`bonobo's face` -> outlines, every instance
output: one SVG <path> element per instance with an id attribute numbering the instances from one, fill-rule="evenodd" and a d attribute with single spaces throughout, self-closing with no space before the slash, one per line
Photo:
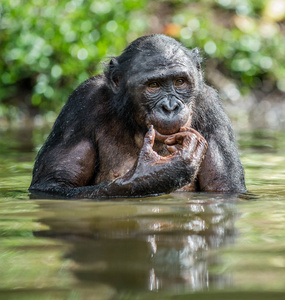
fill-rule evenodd
<path id="1" fill-rule="evenodd" d="M 181 127 L 189 125 L 191 121 L 193 104 L 197 95 L 198 83 L 197 69 L 192 64 L 189 58 L 184 54 L 180 53 L 176 53 L 175 58 L 172 54 L 171 57 L 164 56 L 159 58 L 156 56 L 147 56 L 142 54 L 137 58 L 135 66 L 130 70 L 129 75 L 128 87 L 136 108 L 136 122 L 147 127 L 153 125 L 156 131 L 164 135 L 169 135 L 178 132 Z"/>
<path id="2" fill-rule="evenodd" d="M 190 121 L 191 115 L 191 101 L 190 103 L 192 87 L 191 79 L 187 73 L 181 69 L 170 69 L 164 72 L 155 73 L 150 76 L 145 75 L 145 81 L 140 84 L 136 89 L 136 97 L 140 100 L 139 105 L 141 110 L 145 111 L 145 121 L 147 126 L 154 125 L 154 127 L 160 134 L 172 134 L 178 132 L 181 127 L 186 125 Z"/>

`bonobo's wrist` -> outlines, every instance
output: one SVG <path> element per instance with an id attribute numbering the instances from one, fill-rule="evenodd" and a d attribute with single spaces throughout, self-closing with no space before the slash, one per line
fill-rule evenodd
<path id="1" fill-rule="evenodd" d="M 119 177 L 119 178 L 97 185 L 97 189 L 96 190 L 92 192 L 92 198 L 103 198 L 122 197 L 127 197 L 131 196 L 131 192 L 132 186 L 124 177 Z"/>
<path id="2" fill-rule="evenodd" d="M 176 168 L 162 169 L 159 168 L 149 174 L 136 176 L 135 174 L 127 174 L 114 180 L 97 185 L 95 190 L 88 196 L 91 198 L 101 198 L 124 197 L 139 197 L 169 193 L 174 191 L 190 183 L 195 178 L 197 171 L 195 167 L 191 167 L 182 160 L 179 160 L 179 164 L 176 160 Z"/>
<path id="3" fill-rule="evenodd" d="M 135 177 L 137 176 L 131 177 L 125 175 L 109 182 L 108 183 L 104 188 L 103 192 L 104 196 L 102 197 L 111 197 L 115 195 L 123 197 L 139 197 L 157 194 L 157 191 L 155 191 L 155 185 L 152 179 L 151 185 L 149 179 L 145 178 L 144 179 L 144 176 Z"/>
<path id="4" fill-rule="evenodd" d="M 131 178 L 123 176 L 113 181 L 110 185 L 113 189 L 120 190 L 120 195 L 128 197 L 140 197 L 145 196 L 167 194 L 172 192 L 190 183 L 195 177 L 197 172 L 196 168 L 187 166 L 181 160 L 181 165 L 177 169 L 173 169 L 173 168 L 161 170 L 161 173 L 152 172 L 154 173 L 140 176 L 132 176 Z"/>

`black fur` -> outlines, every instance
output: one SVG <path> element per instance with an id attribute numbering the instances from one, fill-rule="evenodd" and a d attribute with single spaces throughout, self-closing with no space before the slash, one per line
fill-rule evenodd
<path id="1" fill-rule="evenodd" d="M 162 35 L 151 35 L 139 38 L 130 44 L 120 56 L 112 58 L 106 68 L 104 74 L 93 77 L 87 80 L 76 89 L 69 98 L 58 117 L 48 138 L 37 156 L 33 172 L 33 178 L 30 189 L 33 192 L 44 192 L 65 197 L 90 198 L 130 196 L 143 196 L 151 194 L 155 194 L 156 186 L 160 187 L 157 193 L 170 192 L 178 188 L 177 182 L 185 182 L 190 180 L 181 177 L 167 182 L 172 182 L 173 186 L 158 179 L 156 185 L 152 185 L 152 180 L 143 184 L 135 183 L 142 180 L 133 181 L 132 192 L 127 191 L 127 184 L 123 189 L 116 184 L 120 181 L 108 174 L 108 164 L 112 175 L 117 169 L 126 172 L 128 168 L 123 165 L 133 159 L 133 169 L 141 151 L 139 143 L 148 130 L 147 118 L 152 114 L 156 114 L 157 106 L 148 104 L 159 102 L 164 97 L 168 97 L 166 92 L 155 100 L 155 96 L 141 94 L 142 85 L 155 70 L 161 70 L 161 79 L 174 66 L 187 70 L 189 77 L 189 87 L 187 91 L 176 95 L 174 99 L 180 99 L 192 116 L 191 127 L 198 131 L 206 140 L 209 145 L 204 161 L 197 171 L 200 190 L 204 191 L 233 192 L 246 192 L 242 166 L 240 162 L 234 140 L 233 130 L 220 102 L 217 92 L 205 84 L 201 67 L 202 59 L 198 49 L 189 50 L 172 38 Z M 148 191 L 142 192 L 144 186 L 151 186 Z M 188 174 L 188 170 L 180 170 L 180 174 Z M 146 171 L 142 178 L 150 178 Z M 165 171 L 159 171 L 162 179 Z M 179 174 L 178 169 L 172 172 Z M 118 174 L 124 178 L 125 174 Z"/>

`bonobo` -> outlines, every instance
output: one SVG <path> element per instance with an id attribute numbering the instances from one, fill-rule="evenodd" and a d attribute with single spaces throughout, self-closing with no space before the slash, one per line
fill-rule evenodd
<path id="1" fill-rule="evenodd" d="M 35 193 L 43 192 L 51 195 L 72 198 L 92 198 L 137 197 L 164 194 L 176 191 L 246 192 L 242 165 L 239 159 L 230 122 L 223 109 L 216 92 L 204 83 L 200 64 L 201 58 L 197 49 L 189 50 L 172 38 L 162 35 L 142 36 L 130 44 L 120 56 L 111 59 L 104 74 L 93 77 L 81 84 L 72 94 L 59 115 L 47 140 L 38 154 L 34 168 L 30 192 Z"/>

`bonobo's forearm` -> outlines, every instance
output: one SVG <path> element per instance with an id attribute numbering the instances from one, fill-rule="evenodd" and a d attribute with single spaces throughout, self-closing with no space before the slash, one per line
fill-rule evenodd
<path id="1" fill-rule="evenodd" d="M 33 194 L 42 193 L 67 198 L 81 199 L 83 198 L 96 199 L 122 197 L 143 197 L 169 193 L 189 183 L 196 176 L 197 170 L 194 168 L 187 168 L 183 170 L 182 166 L 170 169 L 172 171 L 162 173 L 164 174 L 159 174 L 159 165 L 154 172 L 146 175 L 130 177 L 129 174 L 111 181 L 105 182 L 98 185 L 81 187 L 75 187 L 45 186 L 46 185 L 33 186 L 29 189 Z"/>
<path id="2" fill-rule="evenodd" d="M 198 168 L 191 167 L 187 166 L 186 169 L 183 165 L 183 163 L 181 160 L 181 164 L 176 164 L 176 166 L 171 167 L 167 170 L 166 170 L 158 165 L 151 172 L 142 176 L 138 176 L 134 175 L 129 180 L 127 175 L 116 180 L 112 182 L 112 189 L 119 190 L 124 190 L 124 196 L 129 197 L 150 196 L 152 195 L 167 194 L 172 192 L 191 182 L 195 178 Z"/>
<path id="3" fill-rule="evenodd" d="M 127 195 L 127 191 L 124 187 L 119 185 L 115 183 L 116 180 L 110 181 L 102 183 L 98 185 L 91 186 L 77 187 L 66 187 L 47 185 L 49 186 L 43 185 L 38 185 L 30 187 L 29 191 L 33 194 L 43 193 L 45 194 L 49 194 L 53 197 L 58 196 L 58 197 L 69 198 L 80 199 L 84 198 L 99 199 L 104 198 L 123 197 Z"/>
<path id="4" fill-rule="evenodd" d="M 180 132 L 170 136 L 164 141 L 167 145 L 174 148 L 174 152 L 170 155 L 166 157 L 159 156 L 153 149 L 155 137 L 155 132 L 152 126 L 151 126 L 145 137 L 143 146 L 136 162 L 132 169 L 123 176 L 111 181 L 92 186 L 78 187 L 60 187 L 56 181 L 50 182 L 46 182 L 41 185 L 34 184 L 30 189 L 31 192 L 42 192 L 68 198 L 90 198 L 95 199 L 121 197 L 139 197 L 169 193 L 176 190 L 189 183 L 195 178 L 207 148 L 207 144 L 205 140 L 199 133 L 192 129 L 185 132 Z"/>

